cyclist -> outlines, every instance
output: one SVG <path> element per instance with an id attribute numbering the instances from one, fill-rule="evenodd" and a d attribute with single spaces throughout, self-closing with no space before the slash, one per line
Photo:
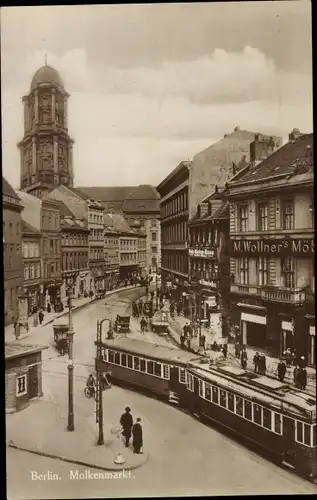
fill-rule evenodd
<path id="1" fill-rule="evenodd" d="M 96 385 L 94 377 L 92 374 L 90 374 L 86 382 L 86 386 L 92 395 L 93 397 L 95 393 L 95 385 Z"/>

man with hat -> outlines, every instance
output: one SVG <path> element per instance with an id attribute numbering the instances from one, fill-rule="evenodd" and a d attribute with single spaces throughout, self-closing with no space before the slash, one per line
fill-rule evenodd
<path id="1" fill-rule="evenodd" d="M 129 448 L 129 441 L 131 437 L 131 432 L 133 425 L 133 419 L 131 413 L 130 414 L 131 410 L 128 406 L 125 409 L 125 413 L 123 413 L 120 419 L 120 423 L 123 429 L 122 434 L 125 438 L 125 446 Z"/>

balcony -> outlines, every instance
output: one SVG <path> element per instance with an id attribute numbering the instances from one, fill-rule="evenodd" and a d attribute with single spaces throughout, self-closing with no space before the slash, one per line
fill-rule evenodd
<path id="1" fill-rule="evenodd" d="M 263 299 L 263 300 L 267 300 L 285 303 L 302 304 L 305 300 L 306 292 L 302 289 L 286 289 L 275 287 L 251 285 L 237 284 L 231 284 L 230 291 L 234 293 L 238 293 L 256 296 Z"/>

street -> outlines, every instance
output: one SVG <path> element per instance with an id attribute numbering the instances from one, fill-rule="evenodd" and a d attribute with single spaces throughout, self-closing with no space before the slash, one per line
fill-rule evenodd
<path id="1" fill-rule="evenodd" d="M 129 403 L 134 418 L 141 416 L 144 432 L 144 446 L 150 456 L 149 461 L 139 469 L 131 472 L 132 478 L 87 480 L 70 479 L 70 471 L 85 473 L 85 468 L 74 465 L 10 449 L 7 454 L 8 496 L 11 500 L 61 498 L 125 497 L 193 495 L 300 494 L 316 493 L 315 486 L 280 468 L 218 432 L 202 424 L 198 421 L 175 408 L 139 394 L 115 386 L 104 394 L 104 409 L 107 419 L 113 421 L 119 418 L 120 410 Z M 58 474 L 61 480 L 32 481 L 30 471 Z M 94 404 L 90 401 L 86 400 L 86 409 Z"/>

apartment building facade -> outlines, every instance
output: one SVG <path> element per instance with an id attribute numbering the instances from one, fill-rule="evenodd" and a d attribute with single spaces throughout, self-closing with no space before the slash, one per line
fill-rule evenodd
<path id="1" fill-rule="evenodd" d="M 230 327 L 235 327 L 242 344 L 249 344 L 259 348 L 266 347 L 275 355 L 279 355 L 288 347 L 295 349 L 298 355 L 304 355 L 311 365 L 315 365 L 315 324 L 314 301 L 315 297 L 313 175 L 313 134 L 304 135 L 295 130 L 289 137 L 289 142 L 260 163 L 254 161 L 229 181 L 227 198 L 230 203 L 230 294 L 231 298 Z"/>
<path id="2" fill-rule="evenodd" d="M 40 230 L 34 227 L 22 220 L 22 249 L 23 275 L 23 292 L 25 293 L 27 300 L 27 315 L 29 316 L 41 307 L 42 303 L 41 297 L 42 289 L 42 265 L 41 250 L 42 246 Z"/>

